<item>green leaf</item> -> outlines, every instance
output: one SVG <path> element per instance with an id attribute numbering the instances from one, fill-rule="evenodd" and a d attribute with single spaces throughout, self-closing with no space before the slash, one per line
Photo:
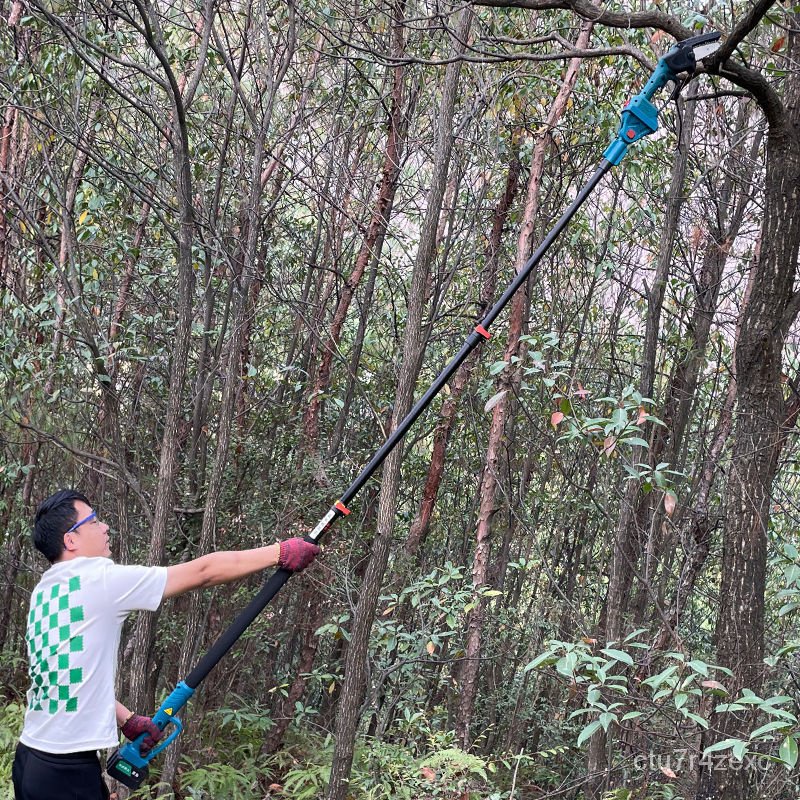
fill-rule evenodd
<path id="1" fill-rule="evenodd" d="M 556 670 L 561 674 L 567 677 L 572 677 L 573 674 L 578 662 L 578 657 L 576 653 L 570 652 L 556 662 Z"/>
<path id="2" fill-rule="evenodd" d="M 747 750 L 747 742 L 743 741 L 737 741 L 731 749 L 734 758 L 739 761 L 743 760 Z"/>
<path id="3" fill-rule="evenodd" d="M 739 739 L 733 738 L 729 738 L 716 743 L 706 748 L 703 752 L 704 756 L 711 753 L 733 748 L 735 744 L 742 743 L 746 745 L 746 743 Z"/>
<path id="4" fill-rule="evenodd" d="M 626 437 L 620 441 L 623 443 L 634 446 L 639 446 L 649 448 L 649 443 L 641 437 L 637 437 Z"/>
<path id="5" fill-rule="evenodd" d="M 658 688 L 661 684 L 669 681 L 673 677 L 677 670 L 677 667 L 673 665 L 669 667 L 657 675 L 649 677 L 642 682 L 645 685 L 651 686 L 653 688 Z"/>
<path id="6" fill-rule="evenodd" d="M 745 710 L 747 707 L 738 703 L 719 704 L 715 709 L 715 713 L 723 713 L 733 711 L 738 711 Z"/>
<path id="7" fill-rule="evenodd" d="M 787 765 L 789 769 L 793 769 L 796 765 L 798 761 L 798 745 L 796 739 L 790 736 L 787 736 L 782 743 L 779 749 L 779 758 Z"/>
<path id="8" fill-rule="evenodd" d="M 784 720 L 774 720 L 758 728 L 751 733 L 750 736 L 751 741 L 765 734 L 789 727 L 791 723 Z"/>
<path id="9" fill-rule="evenodd" d="M 634 662 L 631 656 L 627 653 L 623 651 L 612 648 L 605 648 L 600 651 L 609 658 L 619 661 L 628 665 L 628 666 L 632 666 Z"/>
<path id="10" fill-rule="evenodd" d="M 600 720 L 595 720 L 582 730 L 577 741 L 577 746 L 579 747 L 600 729 L 601 725 Z"/>
<path id="11" fill-rule="evenodd" d="M 606 712 L 599 715 L 598 720 L 602 726 L 604 731 L 608 731 L 608 729 L 611 723 L 617 721 L 617 715 L 613 713 Z"/>
<path id="12" fill-rule="evenodd" d="M 624 642 L 629 642 L 643 633 L 647 632 L 648 629 L 644 628 L 638 628 L 629 634 L 625 637 Z"/>
<path id="13" fill-rule="evenodd" d="M 539 655 L 531 662 L 524 667 L 525 672 L 544 666 L 550 666 L 559 660 L 558 656 L 549 651 Z"/>
<path id="14" fill-rule="evenodd" d="M 696 714 L 683 709 L 682 712 L 685 718 L 689 719 L 693 721 L 701 727 L 705 729 L 709 729 L 709 723 L 702 717 Z"/>
<path id="15" fill-rule="evenodd" d="M 490 411 L 501 402 L 507 393 L 507 390 L 502 390 L 498 392 L 487 401 L 484 407 L 485 413 Z"/>

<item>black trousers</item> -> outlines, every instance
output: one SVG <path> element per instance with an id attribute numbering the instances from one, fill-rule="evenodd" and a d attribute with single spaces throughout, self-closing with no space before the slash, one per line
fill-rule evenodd
<path id="1" fill-rule="evenodd" d="M 53 754 L 40 751 L 18 743 L 12 770 L 12 777 L 16 800 L 107 800 L 109 794 L 105 783 L 102 778 L 101 765 L 96 751 L 64 754 Z"/>

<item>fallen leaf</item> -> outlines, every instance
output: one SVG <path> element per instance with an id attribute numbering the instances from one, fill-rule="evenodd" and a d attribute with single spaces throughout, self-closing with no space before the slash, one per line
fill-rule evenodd
<path id="1" fill-rule="evenodd" d="M 663 774 L 669 778 L 673 779 L 677 779 L 677 775 L 673 770 L 668 767 L 660 766 L 660 770 Z"/>
<path id="2" fill-rule="evenodd" d="M 676 498 L 671 492 L 667 492 L 664 497 L 664 505 L 667 516 L 671 517 L 675 510 L 676 504 Z"/>
<path id="3" fill-rule="evenodd" d="M 550 422 L 553 427 L 557 427 L 560 422 L 566 417 L 561 411 L 555 411 L 551 416 Z"/>
<path id="4" fill-rule="evenodd" d="M 422 777 L 430 781 L 436 780 L 436 774 L 434 770 L 429 767 L 422 767 L 420 770 Z"/>

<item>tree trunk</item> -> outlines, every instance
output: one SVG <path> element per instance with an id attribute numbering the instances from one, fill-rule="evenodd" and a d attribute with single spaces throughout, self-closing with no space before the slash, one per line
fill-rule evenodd
<path id="1" fill-rule="evenodd" d="M 433 450 L 418 512 L 409 530 L 405 545 L 406 553 L 414 555 L 427 536 L 444 469 L 445 455 L 455 420 L 461 393 L 468 382 L 478 357 L 477 351 L 473 351 L 454 376 L 450 385 L 450 392 L 441 407 L 440 418 L 433 435 Z M 516 130 L 512 136 L 512 157 L 507 174 L 505 190 L 495 209 L 486 255 L 486 264 L 479 302 L 481 311 L 487 310 L 495 294 L 502 239 L 508 216 L 518 190 L 520 165 Z"/>
<path id="2" fill-rule="evenodd" d="M 159 25 L 142 6 L 143 21 L 149 33 L 148 46 L 162 56 L 160 60 L 170 87 L 169 96 L 171 141 L 178 219 L 177 252 L 176 324 L 170 372 L 169 390 L 165 414 L 153 515 L 153 524 L 147 558 L 149 564 L 163 564 L 175 491 L 174 482 L 177 469 L 178 443 L 191 334 L 195 280 L 192 255 L 194 236 L 193 194 L 189 142 L 183 101 L 175 76 L 170 68 Z M 140 614 L 135 623 L 130 671 L 131 676 L 129 705 L 141 713 L 153 707 L 155 687 L 152 678 L 152 657 L 158 614 Z"/>
<path id="3" fill-rule="evenodd" d="M 399 181 L 404 143 L 408 125 L 403 113 L 404 70 L 402 66 L 391 67 L 392 83 L 391 101 L 387 121 L 388 127 L 381 181 L 367 232 L 356 258 L 355 264 L 342 289 L 327 336 L 318 345 L 318 365 L 303 418 L 303 447 L 312 459 L 317 459 L 320 428 L 320 415 L 322 399 L 330 384 L 333 359 L 337 351 L 350 305 L 356 290 L 370 261 L 380 258 L 380 247 L 383 243 Z M 406 0 L 399 0 L 395 3 L 393 30 L 393 58 L 401 59 L 404 49 L 404 32 L 402 21 Z"/>
<path id="4" fill-rule="evenodd" d="M 761 249 L 753 274 L 751 296 L 741 316 L 741 330 L 736 352 L 737 407 L 726 493 L 722 572 L 715 640 L 718 663 L 732 670 L 731 690 L 747 687 L 758 693 L 763 680 L 764 630 L 764 601 L 769 513 L 772 484 L 776 474 L 786 412 L 781 381 L 784 340 L 800 309 L 800 294 L 793 291 L 800 248 L 800 74 L 788 72 L 781 113 L 772 108 L 766 109 L 770 119 L 766 142 L 766 163 Z M 746 800 L 753 796 L 753 774 L 751 768 L 701 770 L 697 800 Z M 718 738 L 745 735 L 753 720 L 721 714 Z M 788 37 L 787 59 L 796 60 L 800 55 L 799 15 L 793 13 L 794 26 Z"/>
<path id="5" fill-rule="evenodd" d="M 379 503 L 377 530 L 353 620 L 350 643 L 347 652 L 344 678 L 335 727 L 336 742 L 326 800 L 345 800 L 353 758 L 355 741 L 367 679 L 367 654 L 370 632 L 388 558 L 394 527 L 403 448 L 397 446 L 384 462 Z M 425 291 L 429 271 L 434 260 L 436 235 L 446 184 L 453 142 L 452 127 L 461 62 L 454 60 L 446 68 L 438 124 L 433 174 L 409 291 L 409 301 L 402 362 L 399 373 L 392 425 L 393 430 L 411 408 L 414 389 L 424 347 L 422 332 Z M 472 10 L 468 6 L 459 12 L 453 46 L 456 54 L 463 52 L 472 20 Z"/>
<path id="6" fill-rule="evenodd" d="M 521 379 L 521 367 L 513 365 L 521 350 L 520 343 L 528 303 L 527 288 L 523 288 L 512 298 L 507 345 L 504 356 L 507 366 L 500 375 L 495 388 L 502 396 L 494 407 L 481 484 L 479 489 L 480 503 L 476 531 L 476 545 L 473 559 L 472 578 L 476 602 L 467 617 L 465 656 L 460 676 L 460 695 L 456 731 L 457 740 L 463 749 L 468 749 L 471 742 L 470 726 L 477 692 L 481 644 L 485 607 L 480 593 L 487 583 L 491 521 L 497 509 L 498 480 L 504 447 L 504 435 L 512 396 Z M 540 185 L 544 171 L 544 160 L 550 140 L 549 132 L 562 117 L 575 84 L 582 59 L 572 59 L 567 67 L 562 84 L 550 110 L 542 133 L 538 135 L 534 146 L 522 228 L 517 245 L 515 272 L 520 271 L 532 252 L 536 218 L 538 213 Z M 580 49 L 586 48 L 593 27 L 591 22 L 583 22 L 575 46 Z"/>

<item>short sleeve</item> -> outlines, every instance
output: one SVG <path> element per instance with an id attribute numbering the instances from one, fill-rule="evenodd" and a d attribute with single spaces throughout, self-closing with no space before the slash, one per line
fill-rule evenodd
<path id="1" fill-rule="evenodd" d="M 106 576 L 106 588 L 118 612 L 126 614 L 132 611 L 139 610 L 155 611 L 159 606 L 162 600 L 167 580 L 167 567 L 150 567 L 134 565 L 121 565 L 111 564 L 108 568 Z"/>

